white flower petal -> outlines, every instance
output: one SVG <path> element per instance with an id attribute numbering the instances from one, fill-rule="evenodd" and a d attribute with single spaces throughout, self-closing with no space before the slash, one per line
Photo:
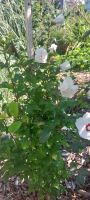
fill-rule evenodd
<path id="1" fill-rule="evenodd" d="M 68 60 L 67 60 L 61 64 L 60 67 L 62 71 L 63 71 L 67 70 L 71 68 L 71 66 Z"/>
<path id="2" fill-rule="evenodd" d="M 60 90 L 62 91 L 66 91 L 64 90 L 68 89 L 67 82 L 65 80 L 62 82 L 60 82 Z"/>
<path id="3" fill-rule="evenodd" d="M 90 113 L 88 112 L 86 112 L 83 116 L 83 118 L 87 119 L 90 118 Z"/>
<path id="4" fill-rule="evenodd" d="M 71 91 L 72 90 L 68 88 L 67 90 L 61 91 L 62 96 L 68 98 L 72 98 L 74 96 L 75 92 Z"/>
<path id="5" fill-rule="evenodd" d="M 76 120 L 76 124 L 75 122 L 77 129 L 78 127 L 78 130 L 80 137 L 85 139 L 90 140 L 90 133 L 89 129 L 88 131 L 86 127 L 89 123 L 90 125 L 90 113 L 88 112 L 84 114 L 83 117 L 80 118 Z"/>
<path id="6" fill-rule="evenodd" d="M 86 131 L 86 127 L 84 126 L 79 132 L 80 137 L 81 137 L 85 139 L 90 140 L 90 131 Z"/>
<path id="7" fill-rule="evenodd" d="M 56 44 L 52 44 L 49 49 L 51 53 L 52 51 L 52 53 L 55 52 L 56 52 L 57 46 Z"/>
<path id="8" fill-rule="evenodd" d="M 65 90 L 70 87 L 70 89 L 73 84 L 73 81 L 71 77 L 65 77 L 64 81 L 61 83 L 61 89 L 64 90 Z"/>
<path id="9" fill-rule="evenodd" d="M 78 90 L 78 86 L 76 85 L 74 85 L 74 83 L 71 77 L 66 77 L 63 82 L 61 82 L 58 88 L 60 91 L 62 96 L 68 98 L 72 98 Z"/>
<path id="10" fill-rule="evenodd" d="M 76 128 L 77 126 L 78 130 L 82 129 L 83 125 L 84 127 L 84 122 L 82 118 L 83 117 L 81 117 L 77 119 L 75 125 L 76 123 Z"/>
<path id="11" fill-rule="evenodd" d="M 45 50 L 42 46 L 41 48 L 37 48 L 35 52 L 35 61 L 39 63 L 46 63 L 47 62 L 48 54 L 46 50 L 46 48 Z"/>
<path id="12" fill-rule="evenodd" d="M 83 116 L 84 124 L 86 124 L 90 123 L 90 113 L 88 112 L 86 112 Z"/>
<path id="13" fill-rule="evenodd" d="M 78 89 L 79 89 L 78 85 L 73 85 L 72 88 L 73 92 L 76 93 L 77 93 Z"/>
<path id="14" fill-rule="evenodd" d="M 69 77 L 66 77 L 64 81 L 65 81 L 68 86 L 70 87 L 74 85 L 74 82 L 71 77 L 67 76 Z"/>

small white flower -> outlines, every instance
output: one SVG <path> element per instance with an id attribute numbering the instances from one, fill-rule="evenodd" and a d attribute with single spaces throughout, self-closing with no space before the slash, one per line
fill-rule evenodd
<path id="1" fill-rule="evenodd" d="M 60 129 L 63 131 L 67 131 L 69 129 L 65 126 L 64 126 Z"/>
<path id="2" fill-rule="evenodd" d="M 54 21 L 55 23 L 55 24 L 59 25 L 63 25 L 64 23 L 64 16 L 65 15 L 61 14 L 57 16 Z"/>
<path id="3" fill-rule="evenodd" d="M 60 67 L 62 71 L 63 71 L 67 70 L 71 68 L 71 66 L 68 60 L 67 60 L 61 64 Z"/>
<path id="4" fill-rule="evenodd" d="M 56 52 L 57 46 L 57 45 L 53 43 L 50 47 L 50 49 L 49 47 L 50 52 L 54 53 L 52 52 Z"/>
<path id="5" fill-rule="evenodd" d="M 48 54 L 45 48 L 41 47 L 42 48 L 37 48 L 35 52 L 35 61 L 39 63 L 46 63 L 47 62 Z"/>
<path id="6" fill-rule="evenodd" d="M 79 133 L 80 137 L 85 139 L 90 140 L 90 113 L 88 112 L 87 112 L 82 116 L 84 117 L 81 117 L 75 121 L 77 122 L 75 123 Z"/>
<path id="7" fill-rule="evenodd" d="M 87 93 L 87 98 L 90 99 L 90 89 Z"/>
<path id="8" fill-rule="evenodd" d="M 78 90 L 78 85 L 74 85 L 74 82 L 71 77 L 65 77 L 64 81 L 62 82 L 60 82 L 60 84 L 58 88 L 60 91 L 62 96 L 68 98 L 72 98 Z"/>

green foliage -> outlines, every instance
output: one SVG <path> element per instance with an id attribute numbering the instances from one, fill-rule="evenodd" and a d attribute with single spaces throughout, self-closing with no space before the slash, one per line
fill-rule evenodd
<path id="1" fill-rule="evenodd" d="M 22 5 L 21 7 L 22 3 L 20 0 L 17 4 L 17 0 L 13 0 L 11 1 L 9 0 L 4 3 L 0 3 L 1 12 L 0 13 L 0 36 L 7 36 L 8 34 L 12 34 L 15 39 L 17 43 L 16 44 L 18 49 L 23 48 L 24 50 L 25 42 L 25 33 L 24 16 L 23 7 Z"/>
<path id="2" fill-rule="evenodd" d="M 58 90 L 58 86 L 57 73 L 59 72 L 59 68 L 49 63 L 47 64 L 40 65 L 32 61 L 28 61 L 25 58 L 20 60 L 13 65 L 8 65 L 7 68 L 9 75 L 9 79 L 8 85 L 12 83 L 12 91 L 14 98 L 14 100 L 7 104 L 2 105 L 2 110 L 5 115 L 1 115 L 1 122 L 2 128 L 1 135 L 4 132 L 10 134 L 10 138 L 6 141 L 7 140 L 1 140 L 0 151 L 3 154 L 0 154 L 2 159 L 7 159 L 7 161 L 3 167 L 1 173 L 8 168 L 8 170 L 5 175 L 6 178 L 14 173 L 18 174 L 22 177 L 27 178 L 30 184 L 30 190 L 33 191 L 34 189 L 39 191 L 43 194 L 46 192 L 50 193 L 53 197 L 60 193 L 64 189 L 62 186 L 62 181 L 68 176 L 68 172 L 66 168 L 59 149 L 65 148 L 69 145 L 69 141 L 67 143 L 66 134 L 60 129 L 65 125 L 69 127 L 73 126 L 73 121 L 71 117 L 67 118 L 67 109 L 69 104 L 69 100 L 63 100 L 60 95 Z M 76 104 L 72 103 L 73 108 Z M 31 73 L 30 69 L 34 69 Z M 8 91 L 11 89 L 8 87 Z"/>
<path id="3" fill-rule="evenodd" d="M 24 13 L 25 15 L 24 8 L 24 1 L 10 0 L 9 0 L 4 3 L 0 3 L 1 12 L 0 13 L 0 36 L 3 36 L 12 35 L 13 40 L 11 40 L 15 42 L 16 49 L 21 53 L 21 51 L 25 51 L 23 52 L 26 53 L 26 49 L 25 34 L 25 24 Z M 40 2 L 41 1 L 35 0 L 37 1 L 32 2 L 32 9 L 33 27 L 33 40 L 34 48 L 35 48 L 39 45 L 44 46 L 42 45 L 46 45 L 47 47 L 48 42 L 48 38 L 50 30 L 50 26 L 54 18 L 56 11 L 53 5 L 53 4 L 48 3 L 48 0 L 44 5 L 44 9 L 43 7 Z"/>
<path id="4" fill-rule="evenodd" d="M 90 72 L 90 55 L 89 57 L 90 53 L 90 44 L 89 42 L 90 38 L 89 41 L 88 39 L 86 43 L 86 41 L 81 43 L 74 49 L 68 52 L 68 57 L 70 60 L 74 69 L 77 70 L 77 69 L 80 70 L 89 70 Z"/>
<path id="5" fill-rule="evenodd" d="M 12 102 L 7 105 L 9 113 L 11 116 L 17 117 L 19 113 L 18 104 L 17 102 Z"/>
<path id="6" fill-rule="evenodd" d="M 44 9 L 37 1 L 32 5 L 33 15 L 33 25 L 34 47 L 45 45 L 45 46 L 49 47 L 51 43 L 55 41 L 58 46 L 58 53 L 54 55 L 56 59 L 50 61 L 53 55 L 49 54 L 48 64 L 39 64 L 32 60 L 28 60 L 25 54 L 25 39 L 24 16 L 20 13 L 23 9 L 23 1 L 19 2 L 19 6 L 17 6 L 17 1 L 9 1 L 4 5 L 2 5 L 1 11 L 1 15 L 4 21 L 1 21 L 0 38 L 0 47 L 1 55 L 0 70 L 1 74 L 0 79 L 0 113 L 0 159 L 5 161 L 3 166 L 1 169 L 1 174 L 6 178 L 14 174 L 18 174 L 28 180 L 30 187 L 30 191 L 38 190 L 42 196 L 46 192 L 51 193 L 52 199 L 64 190 L 61 183 L 68 177 L 69 173 L 61 154 L 62 149 L 66 149 L 78 152 L 82 147 L 82 143 L 77 134 L 76 135 L 75 122 L 76 116 L 72 115 L 76 113 L 80 117 L 79 109 L 86 108 L 90 108 L 87 106 L 87 102 L 83 101 L 82 95 L 75 99 L 70 100 L 64 99 L 61 96 L 58 89 L 58 80 L 57 76 L 60 71 L 60 63 L 66 59 L 68 59 L 72 65 L 72 68 L 78 68 L 78 70 L 87 69 L 89 70 L 90 66 L 90 60 L 89 56 L 90 48 L 89 42 L 90 38 L 89 34 L 86 38 L 83 38 L 84 33 L 89 29 L 86 23 L 88 16 L 88 14 L 85 15 L 85 19 L 81 19 L 81 15 L 77 16 L 71 13 L 70 16 L 66 16 L 66 22 L 64 26 L 56 28 L 56 26 L 51 24 L 58 10 L 56 12 L 53 6 L 46 4 Z M 70 46 L 70 49 L 63 55 L 61 55 L 60 44 Z M 68 131 L 62 131 L 63 126 L 68 126 Z M 5 22 L 7 26 L 5 28 Z M 48 13 L 47 10 L 47 5 L 48 7 Z M 11 18 L 9 19 L 9 14 Z"/>
<path id="7" fill-rule="evenodd" d="M 10 133 L 14 133 L 18 131 L 21 126 L 21 122 L 20 121 L 16 121 L 12 123 L 8 128 L 8 132 Z"/>
<path id="8" fill-rule="evenodd" d="M 89 20 L 90 22 L 90 15 L 89 13 L 84 11 L 83 8 L 74 8 L 76 9 L 69 12 L 65 12 L 65 24 L 61 27 L 62 26 L 57 26 L 57 29 L 55 29 L 55 25 L 50 27 L 50 32 L 49 36 L 50 40 L 51 43 L 55 41 L 58 46 L 58 50 L 57 48 L 59 54 L 66 54 L 71 50 L 76 49 L 74 50 L 79 52 L 78 53 L 80 52 L 82 56 L 83 61 L 84 60 L 83 58 L 85 53 L 83 52 L 88 52 L 88 50 L 90 50 L 89 44 L 90 42 L 90 37 L 89 33 L 90 25 Z M 89 54 L 87 53 L 86 57 L 88 57 Z M 73 54 L 72 50 L 70 53 Z M 76 60 L 80 60 L 78 59 L 76 58 Z M 74 57 L 75 59 L 75 54 Z"/>
<path id="9" fill-rule="evenodd" d="M 34 47 L 40 46 L 44 46 L 43 45 L 47 47 L 48 46 L 48 42 L 50 38 L 49 36 L 51 27 L 56 14 L 57 14 L 57 12 L 59 11 L 55 10 L 54 5 L 50 3 L 47 1 L 46 0 L 43 7 L 43 4 L 42 6 L 40 2 L 36 0 L 37 1 L 33 4 L 32 8 L 33 18 L 33 35 L 34 43 Z"/>

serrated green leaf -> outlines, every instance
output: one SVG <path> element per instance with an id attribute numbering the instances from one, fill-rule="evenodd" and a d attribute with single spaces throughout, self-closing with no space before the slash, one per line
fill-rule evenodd
<path id="1" fill-rule="evenodd" d="M 17 122 L 13 122 L 8 128 L 8 130 L 10 133 L 14 133 L 18 131 L 21 126 L 22 123 L 19 121 L 15 121 Z"/>
<path id="2" fill-rule="evenodd" d="M 12 102 L 8 104 L 8 110 L 11 116 L 17 117 L 19 113 L 18 103 L 13 101 L 14 102 Z"/>

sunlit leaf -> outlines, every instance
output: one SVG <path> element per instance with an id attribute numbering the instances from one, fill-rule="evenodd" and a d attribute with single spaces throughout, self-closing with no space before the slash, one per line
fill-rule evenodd
<path id="1" fill-rule="evenodd" d="M 14 102 L 12 102 L 8 104 L 8 110 L 11 116 L 17 117 L 19 113 L 18 103 L 13 101 Z"/>
<path id="2" fill-rule="evenodd" d="M 0 114 L 0 120 L 3 120 L 7 118 L 7 116 L 4 112 L 4 114 Z"/>
<path id="3" fill-rule="evenodd" d="M 17 122 L 13 122 L 8 128 L 8 130 L 10 133 L 14 133 L 17 132 L 20 128 L 22 123 L 19 121 L 15 121 Z"/>

